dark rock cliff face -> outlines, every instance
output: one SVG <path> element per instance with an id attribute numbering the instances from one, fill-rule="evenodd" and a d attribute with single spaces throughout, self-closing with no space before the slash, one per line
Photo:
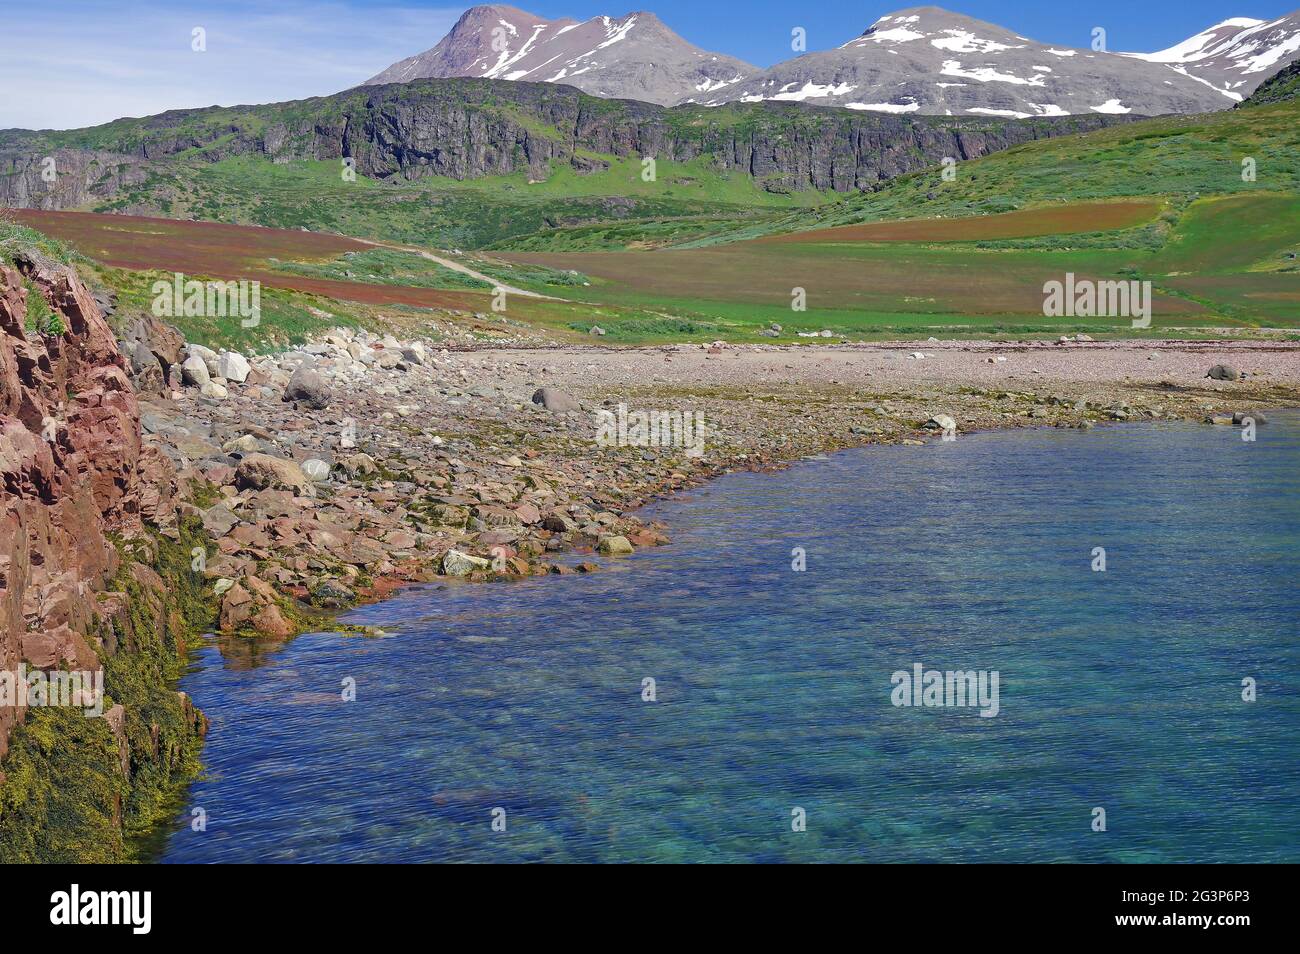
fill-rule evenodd
<path id="1" fill-rule="evenodd" d="M 714 108 L 683 106 L 670 109 L 636 101 L 597 99 L 568 86 L 472 79 L 441 79 L 358 89 L 329 97 L 260 107 L 179 111 L 67 133 L 0 132 L 0 206 L 64 208 L 114 196 L 126 185 L 142 182 L 153 165 L 213 161 L 241 155 L 261 155 L 272 161 L 354 159 L 358 173 L 382 179 L 414 179 L 436 175 L 463 180 L 526 171 L 538 178 L 557 163 L 585 172 L 604 169 L 610 156 L 682 161 L 704 159 L 717 169 L 742 171 L 774 191 L 817 189 L 847 192 L 871 188 L 891 177 L 937 164 L 943 157 L 973 158 L 1026 142 L 1098 128 L 1127 120 L 1103 115 L 1017 120 L 977 117 L 889 116 L 789 103 L 732 104 Z M 44 156 L 54 156 L 60 177 L 53 185 L 40 176 Z"/>
<path id="2" fill-rule="evenodd" d="M 102 717 L 88 717 L 81 708 L 25 707 L 15 696 L 0 706 L 0 861 L 123 859 L 123 829 L 152 819 L 152 801 L 188 759 L 187 748 L 202 730 L 202 717 L 168 684 L 178 665 L 184 631 L 170 583 L 157 573 L 157 540 L 146 531 L 146 522 L 180 539 L 172 469 L 159 453 L 142 450 L 137 399 L 112 333 L 95 302 L 70 268 L 35 256 L 18 257 L 20 270 L 0 262 L 0 672 L 69 670 L 105 673 Z M 28 328 L 37 297 L 46 326 L 39 331 Z"/>
<path id="3" fill-rule="evenodd" d="M 112 196 L 124 187 L 141 183 L 146 177 L 146 163 L 136 158 L 98 150 L 80 150 L 68 148 L 28 149 L 5 149 L 5 133 L 0 133 L 0 206 L 54 210 L 79 207 L 97 198 Z"/>

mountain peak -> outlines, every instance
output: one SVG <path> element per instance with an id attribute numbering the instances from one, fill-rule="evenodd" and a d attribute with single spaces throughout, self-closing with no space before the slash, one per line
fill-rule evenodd
<path id="1" fill-rule="evenodd" d="M 1163 65 L 1090 50 L 1044 45 L 1005 28 L 935 6 L 915 6 L 884 15 L 858 37 L 833 50 L 808 53 L 750 77 L 705 100 L 710 106 L 728 101 L 786 100 L 875 112 L 994 116 L 1021 118 L 1075 114 L 1151 114 L 1206 111 L 1230 106 L 1229 98 L 1191 75 L 1176 72 Z"/>
<path id="2" fill-rule="evenodd" d="M 1004 49 L 1007 43 L 1024 40 L 1005 28 L 936 6 L 920 6 L 902 9 L 880 17 L 860 36 L 845 44 L 840 48 L 862 47 L 867 44 L 902 44 L 928 40 L 937 47 L 944 43 L 959 45 L 964 40 L 977 47 L 1001 44 Z"/>
<path id="3" fill-rule="evenodd" d="M 408 82 L 419 78 L 465 76 L 570 84 L 595 95 L 670 104 L 700 93 L 720 90 L 754 72 L 754 67 L 734 58 L 699 49 L 675 33 L 652 12 L 638 10 L 619 17 L 595 16 L 581 23 L 573 19 L 549 20 L 506 5 L 485 5 L 468 9 L 449 33 L 431 49 L 395 64 L 369 80 L 368 84 Z"/>
<path id="4" fill-rule="evenodd" d="M 1128 53 L 1124 56 L 1165 65 L 1176 72 L 1191 76 L 1231 98 L 1239 100 L 1253 92 L 1262 82 L 1300 55 L 1300 9 L 1287 15 L 1268 21 L 1245 17 L 1226 19 L 1171 47 L 1152 53 Z"/>
<path id="5" fill-rule="evenodd" d="M 970 16 L 936 6 L 917 6 L 898 10 L 880 17 L 868 30 L 883 26 L 901 26 L 912 24 L 929 28 L 940 28 L 944 26 L 956 24 L 973 24 L 1007 32 L 1002 28 Z"/>

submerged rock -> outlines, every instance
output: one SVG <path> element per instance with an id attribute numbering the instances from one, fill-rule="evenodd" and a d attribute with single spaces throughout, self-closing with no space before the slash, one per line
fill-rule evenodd
<path id="1" fill-rule="evenodd" d="M 598 551 L 606 555 L 627 555 L 634 553 L 634 547 L 626 537 L 621 535 L 613 535 L 601 538 L 597 547 Z"/>
<path id="2" fill-rule="evenodd" d="M 443 558 L 442 568 L 444 575 L 459 577 L 467 576 L 475 570 L 485 570 L 491 568 L 491 561 L 481 558 L 475 557 L 457 550 L 453 549 L 447 551 Z"/>

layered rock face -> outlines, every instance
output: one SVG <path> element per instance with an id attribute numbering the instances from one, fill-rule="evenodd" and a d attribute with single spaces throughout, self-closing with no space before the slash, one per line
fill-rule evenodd
<path id="1" fill-rule="evenodd" d="M 115 194 L 124 188 L 140 184 L 147 176 L 147 163 L 143 158 L 95 150 L 82 150 L 73 148 L 19 149 L 7 154 L 0 136 L 0 206 L 54 210 L 76 208 L 96 198 Z"/>
<path id="2" fill-rule="evenodd" d="M 901 116 L 875 115 L 789 103 L 734 104 L 712 109 L 695 106 L 667 108 L 634 101 L 598 99 L 566 86 L 477 79 L 437 79 L 359 89 L 315 100 L 248 108 L 246 112 L 203 110 L 174 111 L 143 120 L 124 120 L 93 130 L 97 150 L 79 153 L 68 144 L 86 133 L 8 133 L 0 136 L 0 206 L 67 208 L 116 195 L 151 169 L 164 172 L 192 163 L 252 154 L 275 162 L 354 159 L 359 174 L 387 180 L 443 176 L 464 180 L 524 171 L 541 178 L 556 163 L 589 173 L 606 167 L 605 155 L 683 161 L 705 158 L 714 168 L 745 173 L 776 192 L 812 188 L 843 192 L 871 188 L 889 178 L 937 164 L 943 157 L 972 158 L 1030 141 L 1094 129 L 1125 119 L 1100 114 L 1013 121 L 994 117 Z M 62 149 L 65 159 L 56 188 L 41 180 L 39 157 Z"/>
<path id="3" fill-rule="evenodd" d="M 21 661 L 39 668 L 97 669 L 104 614 L 96 595 L 118 568 L 118 555 L 106 534 L 138 535 L 141 531 L 139 476 L 141 446 L 136 399 L 112 333 L 90 296 L 68 269 L 32 262 L 27 269 L 30 280 L 67 328 L 60 336 L 26 332 L 29 292 L 16 269 L 0 266 L 0 508 L 0 667 L 13 672 Z M 0 756 L 6 751 L 9 730 L 23 709 L 4 707 L 0 709 Z"/>

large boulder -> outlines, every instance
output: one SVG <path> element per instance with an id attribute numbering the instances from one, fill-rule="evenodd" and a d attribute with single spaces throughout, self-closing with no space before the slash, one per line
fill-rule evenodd
<path id="1" fill-rule="evenodd" d="M 196 354 L 191 354 L 181 365 L 183 383 L 189 385 L 201 388 L 210 383 L 210 375 L 208 367 L 202 357 Z"/>
<path id="2" fill-rule="evenodd" d="M 145 393 L 160 394 L 165 393 L 166 377 L 164 370 L 158 359 L 144 342 L 135 342 L 130 354 L 130 364 L 131 372 L 137 391 Z"/>
<path id="3" fill-rule="evenodd" d="M 318 458 L 311 458 L 302 463 L 301 468 L 306 476 L 314 482 L 322 482 L 328 479 L 331 471 L 330 463 Z"/>
<path id="4" fill-rule="evenodd" d="M 321 374 L 310 366 L 303 364 L 295 370 L 284 390 L 284 399 L 314 409 L 323 409 L 328 406 L 332 397 L 331 390 Z"/>
<path id="5" fill-rule="evenodd" d="M 145 312 L 130 318 L 124 323 L 121 333 L 121 339 L 129 345 L 129 350 L 133 350 L 141 344 L 156 358 L 162 369 L 165 376 L 169 374 L 172 367 L 180 364 L 186 348 L 184 338 L 176 328 L 161 321 L 150 313 Z"/>
<path id="6" fill-rule="evenodd" d="M 535 392 L 532 397 L 532 403 L 540 405 L 550 412 L 557 413 L 564 413 L 580 411 L 581 407 L 580 402 L 573 396 L 557 389 L 546 387 L 542 387 Z"/>
<path id="7" fill-rule="evenodd" d="M 243 629 L 249 629 L 270 636 L 282 638 L 292 635 L 294 628 L 266 589 L 266 585 L 253 578 L 246 578 L 227 589 L 220 604 L 219 627 L 223 632 L 233 632 Z"/>
<path id="8" fill-rule="evenodd" d="M 186 358 L 197 357 L 203 361 L 211 377 L 218 375 L 217 364 L 217 360 L 218 356 L 216 352 L 202 345 L 191 343 L 186 347 Z"/>
<path id="9" fill-rule="evenodd" d="M 314 494 L 313 483 L 295 462 L 259 453 L 255 453 L 247 456 L 240 461 L 235 474 L 236 485 L 242 489 L 262 490 L 267 489 L 277 489 L 288 490 L 307 496 Z"/>
<path id="10" fill-rule="evenodd" d="M 251 370 L 251 366 L 245 357 L 237 352 L 223 351 L 217 356 L 217 376 L 225 379 L 229 382 L 242 383 L 247 379 Z"/>
<path id="11" fill-rule="evenodd" d="M 1240 374 L 1233 366 L 1225 364 L 1217 364 L 1210 368 L 1206 377 L 1217 380 L 1230 381 L 1235 381 L 1239 379 Z"/>
<path id="12" fill-rule="evenodd" d="M 569 533 L 576 529 L 576 525 L 564 515 L 559 513 L 548 513 L 543 518 L 541 522 L 542 528 L 553 533 Z"/>
<path id="13" fill-rule="evenodd" d="M 222 450 L 226 453 L 250 454 L 260 452 L 262 445 L 258 438 L 252 434 L 247 433 L 222 443 Z"/>
<path id="14" fill-rule="evenodd" d="M 349 477 L 368 476 L 377 472 L 378 468 L 376 461 L 370 455 L 363 453 L 357 453 L 344 458 L 339 462 L 339 466 Z"/>

